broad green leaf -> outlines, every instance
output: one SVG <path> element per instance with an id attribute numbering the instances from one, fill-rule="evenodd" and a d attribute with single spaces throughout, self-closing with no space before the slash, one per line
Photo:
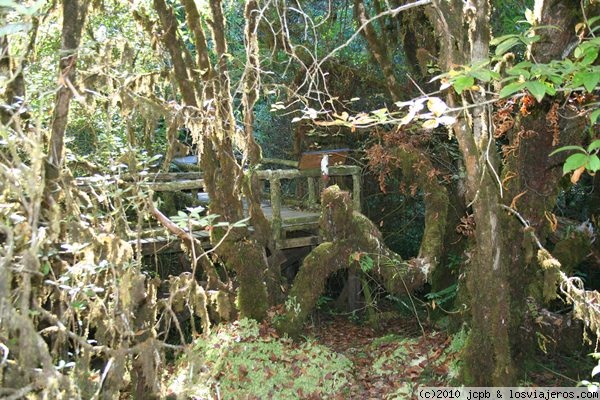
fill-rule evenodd
<path id="1" fill-rule="evenodd" d="M 588 162 L 588 155 L 581 153 L 577 153 L 572 155 L 567 158 L 563 167 L 563 173 L 566 174 L 583 166 Z"/>
<path id="2" fill-rule="evenodd" d="M 510 49 L 518 44 L 522 43 L 520 39 L 517 37 L 513 38 L 510 38 L 506 40 L 501 43 L 496 47 L 495 54 L 498 56 L 505 54 Z"/>
<path id="3" fill-rule="evenodd" d="M 539 81 L 528 81 L 530 82 L 526 82 L 526 87 L 529 91 L 536 99 L 539 102 L 541 102 L 546 93 L 547 87 L 545 84 Z"/>
<path id="4" fill-rule="evenodd" d="M 564 82 L 564 80 L 561 76 L 555 75 L 549 75 L 548 78 L 551 82 L 555 84 L 555 85 L 562 86 Z M 550 93 L 548 90 L 548 94 L 553 95 L 556 93 Z"/>
<path id="5" fill-rule="evenodd" d="M 514 82 L 507 85 L 502 88 L 499 94 L 500 98 L 508 97 L 509 96 L 521 90 L 525 87 L 525 83 L 521 82 Z"/>
<path id="6" fill-rule="evenodd" d="M 587 151 L 582 147 L 574 145 L 567 145 L 569 146 L 564 146 L 557 149 L 550 153 L 549 156 L 552 156 L 560 152 L 571 150 L 577 150 L 582 152 L 584 153 Z"/>
<path id="7" fill-rule="evenodd" d="M 374 260 L 368 255 L 362 255 L 360 258 L 359 263 L 361 268 L 363 272 L 370 272 L 373 268 L 374 264 Z"/>
<path id="8" fill-rule="evenodd" d="M 592 72 L 579 72 L 574 75 L 573 80 L 573 86 L 576 87 L 583 85 L 588 92 L 592 92 L 600 80 L 600 74 Z"/>
<path id="9" fill-rule="evenodd" d="M 481 70 L 475 70 L 470 73 L 477 79 L 484 82 L 489 82 L 492 78 L 492 72 L 494 71 L 483 69 Z"/>
<path id="10" fill-rule="evenodd" d="M 592 125 L 596 123 L 597 120 L 600 115 L 600 109 L 596 109 L 598 110 L 593 111 L 590 116 L 590 120 Z"/>
<path id="11" fill-rule="evenodd" d="M 513 68 L 517 68 L 521 69 L 526 68 L 531 68 L 533 64 L 531 62 L 527 61 L 523 61 L 513 66 Z"/>
<path id="12" fill-rule="evenodd" d="M 243 227 L 247 226 L 247 222 L 251 219 L 248 217 L 236 222 L 231 226 L 235 228 L 238 227 Z"/>
<path id="13" fill-rule="evenodd" d="M 499 44 L 511 38 L 518 38 L 519 36 L 515 34 L 508 34 L 510 35 L 505 35 L 494 38 L 490 41 L 490 45 L 494 46 Z"/>
<path id="14" fill-rule="evenodd" d="M 596 21 L 600 20 L 600 16 L 594 16 L 596 17 L 588 18 L 587 22 L 589 27 L 593 26 Z"/>
<path id="15" fill-rule="evenodd" d="M 521 76 L 521 74 L 524 78 L 525 79 L 529 79 L 531 75 L 529 70 L 524 69 L 520 68 L 511 68 L 506 71 L 507 74 L 517 76 Z"/>
<path id="16" fill-rule="evenodd" d="M 455 90 L 458 94 L 462 93 L 462 91 L 469 88 L 473 86 L 475 82 L 473 77 L 471 76 L 461 76 L 454 81 L 453 84 Z"/>
<path id="17" fill-rule="evenodd" d="M 585 66 L 590 65 L 597 59 L 599 53 L 599 49 L 597 48 L 588 48 L 585 52 L 583 59 L 581 60 L 581 64 Z"/>
<path id="18" fill-rule="evenodd" d="M 600 170 L 600 158 L 595 154 L 589 156 L 588 161 L 586 167 L 589 171 L 594 172 Z"/>
<path id="19" fill-rule="evenodd" d="M 536 35 L 532 36 L 523 38 L 523 42 L 527 45 L 529 45 L 538 41 L 542 38 L 540 37 L 542 36 Z"/>
<path id="20" fill-rule="evenodd" d="M 557 95 L 556 94 L 557 92 L 556 88 L 548 84 L 546 84 L 546 93 L 551 96 Z"/>
<path id="21" fill-rule="evenodd" d="M 596 140 L 594 140 L 588 147 L 587 151 L 589 152 L 587 153 L 591 153 L 595 150 L 600 148 L 600 139 Z M 600 111 L 600 110 L 596 110 L 599 111 Z"/>

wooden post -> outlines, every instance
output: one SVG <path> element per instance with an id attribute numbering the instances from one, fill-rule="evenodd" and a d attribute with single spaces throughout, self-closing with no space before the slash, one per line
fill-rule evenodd
<path id="1" fill-rule="evenodd" d="M 360 171 L 359 171 L 352 174 L 353 188 L 353 203 L 354 211 L 361 212 L 361 180 Z"/>
<path id="2" fill-rule="evenodd" d="M 312 207 L 317 205 L 316 180 L 314 177 L 309 177 L 307 178 L 308 186 L 308 204 L 312 209 Z"/>
<path id="3" fill-rule="evenodd" d="M 274 239 L 277 244 L 281 243 L 282 235 L 282 228 L 281 205 L 281 183 L 279 178 L 275 177 L 269 179 L 270 185 L 271 205 L 273 214 L 272 221 L 272 227 Z"/>

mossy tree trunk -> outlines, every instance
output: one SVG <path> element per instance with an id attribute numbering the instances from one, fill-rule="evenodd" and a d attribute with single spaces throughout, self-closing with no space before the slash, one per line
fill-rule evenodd
<path id="1" fill-rule="evenodd" d="M 474 103 L 471 111 L 462 113 L 453 129 L 465 162 L 467 196 L 472 205 L 476 228 L 474 236 L 475 244 L 467 271 L 466 284 L 471 302 L 471 328 L 465 354 L 464 372 L 466 382 L 480 386 L 511 386 L 515 381 L 515 369 L 512 361 L 509 336 L 510 314 L 509 250 L 508 243 L 503 237 L 508 218 L 501 212 L 498 185 L 494 175 L 499 163 L 496 155 L 488 153 L 488 143 L 493 140 L 491 128 L 488 124 L 489 111 L 486 107 L 477 105 L 486 99 L 479 93 L 473 93 L 469 100 L 463 97 L 462 101 Z M 490 3 L 486 0 L 474 0 L 467 8 L 462 0 L 434 1 L 434 11 L 429 15 L 441 39 L 440 54 L 440 63 L 443 69 L 449 70 L 455 65 L 472 64 L 487 60 L 490 40 L 489 23 Z M 449 103 L 454 105 L 460 102 L 449 94 Z"/>
<path id="2" fill-rule="evenodd" d="M 435 255 L 424 253 L 432 249 L 428 246 L 422 247 L 423 256 L 406 262 L 384 245 L 383 239 L 377 227 L 365 216 L 353 210 L 352 200 L 349 193 L 342 191 L 335 185 L 324 190 L 322 194 L 320 226 L 325 241 L 314 249 L 305 259 L 294 281 L 286 303 L 286 308 L 277 325 L 280 330 L 291 335 L 298 335 L 303 324 L 314 308 L 318 298 L 322 294 L 327 278 L 333 273 L 340 270 L 357 268 L 356 262 L 352 262 L 351 256 L 367 255 L 373 259 L 374 268 L 371 272 L 380 279 L 390 293 L 405 293 L 421 287 L 425 283 L 435 267 Z M 429 233 L 430 238 L 436 234 Z"/>
<path id="3" fill-rule="evenodd" d="M 256 1 L 247 0 L 245 9 L 248 66 L 244 75 L 244 133 L 238 133 L 233 113 L 233 103 L 228 65 L 228 53 L 225 35 L 225 19 L 220 0 L 209 1 L 210 19 L 205 22 L 193 0 L 182 0 L 185 17 L 192 36 L 196 54 L 195 61 L 191 56 L 177 29 L 180 24 L 172 8 L 163 0 L 154 0 L 154 6 L 159 16 L 163 33 L 161 38 L 171 57 L 183 104 L 188 113 L 187 124 L 199 148 L 200 163 L 204 174 L 205 188 L 210 198 L 210 212 L 221 216 L 222 220 L 234 223 L 244 218 L 242 196 L 248 200 L 251 222 L 256 229 L 255 236 L 246 228 L 236 228 L 215 251 L 230 270 L 235 271 L 239 286 L 238 301 L 241 315 L 261 319 L 265 314 L 270 299 L 274 298 L 278 279 L 277 252 L 270 240 L 270 227 L 260 208 L 258 182 L 252 182 L 244 173 L 242 166 L 234 156 L 234 142 L 244 151 L 244 159 L 253 164 L 260 162 L 260 149 L 252 137 L 253 107 L 257 97 L 258 81 L 256 74 L 259 69 L 256 38 L 258 12 Z M 222 229 L 213 229 L 212 239 L 215 244 L 223 237 Z M 204 22 L 210 29 L 213 46 L 208 46 L 208 39 L 203 26 Z M 264 248 L 271 247 L 272 251 L 270 260 Z"/>
<path id="4" fill-rule="evenodd" d="M 538 238 L 544 242 L 551 232 L 552 211 L 561 188 L 559 182 L 562 177 L 561 165 L 567 154 L 549 157 L 552 151 L 563 145 L 581 143 L 585 138 L 585 120 L 563 106 L 564 100 L 546 98 L 525 113 L 515 109 L 511 119 L 505 120 L 506 133 L 501 133 L 502 125 L 495 126 L 496 136 L 504 135 L 508 142 L 503 151 L 504 163 L 502 179 L 505 183 L 505 198 L 529 223 Z M 533 299 L 538 303 L 554 298 L 556 294 L 556 278 L 551 271 L 543 271 L 539 266 L 529 231 L 522 234 L 522 227 L 516 221 L 512 221 L 505 236 L 511 238 L 524 238 L 520 240 L 512 240 L 509 246 L 511 263 L 510 267 L 512 314 L 511 336 L 513 355 L 519 363 L 536 348 L 535 337 L 522 334 L 521 323 L 526 318 L 527 302 Z M 577 38 L 574 26 L 583 19 L 578 6 L 574 8 L 571 0 L 536 1 L 537 24 L 544 26 L 558 26 L 562 29 L 549 31 L 540 30 L 541 40 L 529 49 L 530 57 L 540 63 L 563 58 L 564 49 Z M 570 266 L 576 257 L 566 261 L 560 250 L 567 244 L 562 242 L 555 249 L 555 255 L 565 267 Z M 497 110 L 496 115 L 508 115 Z"/>
<path id="5" fill-rule="evenodd" d="M 481 92 L 469 91 L 469 95 L 459 99 L 451 93 L 448 97 L 449 105 L 468 104 L 470 109 L 461 113 L 454 130 L 465 163 L 467 200 L 472 206 L 475 224 L 473 252 L 465 271 L 468 295 L 471 306 L 471 329 L 465 353 L 464 376 L 466 383 L 481 386 L 513 386 L 518 370 L 519 346 L 523 346 L 520 330 L 526 308 L 527 291 L 522 289 L 534 281 L 536 264 L 528 234 L 524 241 L 515 241 L 514 237 L 522 237 L 522 228 L 514 218 L 501 211 L 501 206 L 510 204 L 511 208 L 516 208 L 530 223 L 540 237 L 544 238 L 549 231 L 545 213 L 553 208 L 558 190 L 559 169 L 552 167 L 558 160 L 549 159 L 548 154 L 560 143 L 572 143 L 573 137 L 569 132 L 582 132 L 576 127 L 581 121 L 558 122 L 557 105 L 548 101 L 536 106 L 532 113 L 504 126 L 491 116 L 492 110 L 483 106 L 486 98 Z M 442 69 L 451 70 L 453 66 L 475 64 L 488 59 L 490 34 L 489 29 L 490 3 L 486 0 L 471 1 L 467 7 L 463 1 L 436 1 L 429 15 L 440 38 L 440 62 Z M 574 24 L 578 19 L 578 8 L 567 1 L 548 1 L 538 0 L 535 7 L 538 25 L 562 26 L 561 33 L 540 32 L 543 39 L 529 50 L 538 63 L 560 58 L 567 44 L 574 39 Z M 509 143 L 501 153 L 495 151 L 495 139 L 507 133 Z"/>
<path id="6" fill-rule="evenodd" d="M 71 99 L 76 92 L 76 69 L 78 51 L 90 1 L 66 0 L 63 3 L 63 25 L 61 37 L 62 42 L 60 51 L 59 74 L 59 87 L 55 103 L 52 119 L 46 174 L 47 183 L 49 192 L 56 191 L 56 187 L 51 187 L 59 177 L 63 165 L 64 151 L 64 139 Z"/>

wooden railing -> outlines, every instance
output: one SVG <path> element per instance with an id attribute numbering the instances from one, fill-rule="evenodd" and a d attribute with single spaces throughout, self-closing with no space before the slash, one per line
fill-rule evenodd
<path id="1" fill-rule="evenodd" d="M 321 174 L 319 169 L 300 170 L 296 169 L 271 169 L 254 171 L 258 178 L 269 182 L 270 188 L 270 199 L 272 211 L 271 227 L 276 243 L 281 247 L 295 247 L 305 243 L 301 240 L 285 244 L 285 223 L 289 226 L 291 221 L 284 221 L 282 214 L 283 199 L 282 192 L 282 180 L 307 179 L 307 206 L 312 209 L 318 207 L 318 202 Z M 76 182 L 80 187 L 93 186 L 97 184 L 116 183 L 120 186 L 125 187 L 133 184 L 142 186 L 157 192 L 164 191 L 170 192 L 185 190 L 191 190 L 195 198 L 204 186 L 204 181 L 200 172 L 189 172 L 187 173 L 162 173 L 150 176 L 145 180 L 140 180 L 141 177 L 126 174 L 112 177 L 95 177 L 77 178 Z M 360 211 L 361 207 L 360 192 L 361 194 L 360 167 L 354 166 L 330 166 L 329 171 L 329 176 L 352 176 L 352 194 L 354 210 Z M 305 229 L 314 231 L 318 224 L 317 219 L 294 224 L 297 230 Z"/>
<path id="2" fill-rule="evenodd" d="M 318 182 L 321 176 L 321 171 L 318 169 L 302 170 L 292 169 L 279 169 L 277 170 L 261 170 L 254 172 L 260 179 L 269 181 L 270 185 L 270 197 L 273 214 L 271 223 L 275 241 L 281 242 L 283 235 L 283 222 L 281 214 L 282 201 L 281 180 L 288 180 L 302 178 L 307 178 L 308 194 L 308 206 L 316 206 L 318 197 L 317 188 L 320 186 Z M 361 171 L 359 166 L 333 166 L 329 168 L 329 176 L 352 176 L 352 194 L 354 210 L 361 211 L 360 195 L 361 191 L 360 175 Z"/>

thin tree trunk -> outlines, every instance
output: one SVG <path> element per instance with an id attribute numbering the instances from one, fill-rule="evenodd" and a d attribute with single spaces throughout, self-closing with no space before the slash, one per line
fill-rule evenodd
<path id="1" fill-rule="evenodd" d="M 493 170 L 497 168 L 493 152 L 488 152 L 489 142 L 493 141 L 489 118 L 489 110 L 483 106 L 476 106 L 470 114 L 462 113 L 454 129 L 465 164 L 467 196 L 472 205 L 475 222 L 475 247 L 466 272 L 466 280 L 471 306 L 471 318 L 469 338 L 465 352 L 464 379 L 467 383 L 479 386 L 511 386 L 515 379 L 509 338 L 510 316 L 510 283 L 508 279 L 509 257 L 506 241 L 502 240 L 507 218 L 501 212 L 498 187 Z M 443 68 L 449 70 L 456 64 L 473 64 L 488 58 L 490 36 L 489 27 L 489 16 L 490 6 L 488 0 L 476 0 L 471 2 L 472 7 L 464 7 L 464 1 L 455 0 L 451 1 L 435 1 L 436 12 L 431 17 L 441 38 L 440 59 Z M 483 94 L 472 93 L 471 103 L 476 104 L 484 101 Z M 448 101 L 454 106 L 457 102 L 450 93 Z M 468 101 L 463 97 L 462 102 Z"/>
<path id="2" fill-rule="evenodd" d="M 51 130 L 46 178 L 52 181 L 59 177 L 63 162 L 64 152 L 64 139 L 71 99 L 77 94 L 75 86 L 77 54 L 90 1 L 82 0 L 63 0 L 63 17 L 62 40 L 59 67 L 59 88 L 54 109 Z"/>
<path id="3" fill-rule="evenodd" d="M 381 68 L 385 78 L 387 87 L 394 101 L 400 101 L 403 90 L 399 84 L 394 72 L 395 69 L 386 46 L 385 37 L 379 38 L 375 30 L 371 24 L 368 24 L 362 32 L 369 45 L 369 50 Z M 363 0 L 354 0 L 354 11 L 355 17 L 359 24 L 362 25 L 369 20 Z"/>

